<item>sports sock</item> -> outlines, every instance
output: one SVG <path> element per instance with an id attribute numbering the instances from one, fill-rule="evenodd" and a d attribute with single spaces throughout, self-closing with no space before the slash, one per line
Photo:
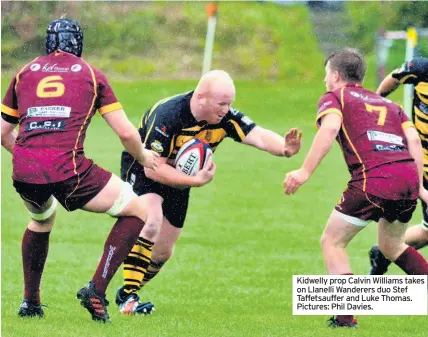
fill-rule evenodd
<path id="1" fill-rule="evenodd" d="M 398 266 L 409 275 L 428 275 L 428 264 L 424 257 L 413 247 L 410 246 L 396 259 L 395 264 Z"/>
<path id="2" fill-rule="evenodd" d="M 336 319 L 340 324 L 347 323 L 351 323 L 353 321 L 354 317 L 353 315 L 338 315 L 337 314 Z M 353 275 L 353 273 L 344 273 L 346 274 L 341 274 L 344 275 Z"/>
<path id="3" fill-rule="evenodd" d="M 145 285 L 159 273 L 164 264 L 163 262 L 157 262 L 151 261 L 151 262 L 146 274 L 145 273 L 144 278 L 141 284 L 141 288 L 142 287 Z"/>
<path id="4" fill-rule="evenodd" d="M 23 236 L 22 243 L 22 256 L 24 279 L 24 298 L 31 300 L 36 304 L 40 304 L 40 283 L 49 248 L 49 240 L 50 232 L 36 232 L 32 231 L 27 228 Z"/>
<path id="5" fill-rule="evenodd" d="M 121 291 L 121 295 L 125 295 L 134 292 L 138 291 L 140 289 L 140 285 L 145 277 L 146 273 L 151 261 L 152 251 L 154 243 L 148 240 L 143 237 L 139 237 L 139 238 L 126 258 L 124 262 L 123 276 L 124 278 L 124 285 Z"/>
<path id="6" fill-rule="evenodd" d="M 136 217 L 120 217 L 114 225 L 105 243 L 103 255 L 92 280 L 95 284 L 96 292 L 100 295 L 104 296 L 107 287 L 112 278 L 130 251 L 144 225 L 143 221 Z"/>

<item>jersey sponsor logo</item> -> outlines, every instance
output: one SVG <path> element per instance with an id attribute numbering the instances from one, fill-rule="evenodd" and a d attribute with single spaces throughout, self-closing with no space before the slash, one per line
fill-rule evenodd
<path id="1" fill-rule="evenodd" d="M 243 116 L 241 120 L 244 124 L 249 125 L 250 125 L 254 123 L 248 116 L 244 116 L 244 118 Z"/>
<path id="2" fill-rule="evenodd" d="M 372 141 L 381 141 L 398 145 L 403 145 L 403 141 L 402 137 L 399 136 L 394 134 L 386 133 L 378 131 L 367 131 L 367 135 L 369 140 Z"/>
<path id="3" fill-rule="evenodd" d="M 60 130 L 64 130 L 67 124 L 66 121 L 62 120 L 58 121 L 59 120 L 46 120 L 48 121 L 43 121 L 31 122 L 26 125 L 26 132 L 43 129 L 44 130 L 56 130 L 54 131 Z"/>
<path id="4" fill-rule="evenodd" d="M 71 111 L 71 107 L 61 106 L 45 106 L 43 107 L 32 107 L 28 108 L 27 113 L 27 117 L 56 117 L 69 118 L 70 116 Z"/>
<path id="5" fill-rule="evenodd" d="M 164 149 L 163 148 L 163 147 L 160 142 L 156 140 L 157 141 L 152 142 L 151 145 L 152 150 L 153 150 L 159 153 L 162 153 Z"/>
<path id="6" fill-rule="evenodd" d="M 41 67 L 41 65 L 37 63 L 33 63 L 30 67 L 30 70 L 33 71 L 38 71 Z"/>
<path id="7" fill-rule="evenodd" d="M 56 63 L 51 65 L 48 63 L 47 63 L 43 66 L 42 71 L 43 72 L 67 72 L 71 69 L 68 67 L 58 67 Z"/>
<path id="8" fill-rule="evenodd" d="M 155 130 L 161 134 L 166 137 L 170 137 L 169 136 L 165 131 L 166 131 L 166 127 L 165 126 L 161 127 L 163 128 L 161 129 L 156 126 L 155 129 Z"/>
<path id="9" fill-rule="evenodd" d="M 71 71 L 74 72 L 80 72 L 78 71 L 82 70 L 82 66 L 79 64 L 75 64 L 71 67 Z"/>
<path id="10" fill-rule="evenodd" d="M 332 104 L 332 101 L 331 100 L 329 101 L 324 102 L 318 110 L 318 113 L 322 112 L 324 110 L 330 105 Z"/>
<path id="11" fill-rule="evenodd" d="M 374 151 L 377 152 L 393 151 L 394 152 L 401 152 L 404 150 L 404 146 L 394 145 L 388 145 L 374 144 L 373 147 Z"/>
<path id="12" fill-rule="evenodd" d="M 362 99 L 363 101 L 375 103 L 378 102 L 378 103 L 385 102 L 391 103 L 391 101 L 382 97 L 379 96 L 375 96 L 371 97 L 367 95 L 364 95 L 354 91 L 350 91 L 350 95 L 356 98 Z"/>

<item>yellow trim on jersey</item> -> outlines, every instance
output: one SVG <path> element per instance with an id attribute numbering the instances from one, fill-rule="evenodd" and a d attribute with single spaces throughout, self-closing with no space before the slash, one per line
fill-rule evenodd
<path id="1" fill-rule="evenodd" d="M 152 130 L 155 123 L 156 117 L 155 115 L 153 119 L 153 120 L 147 132 L 143 143 L 146 144 L 147 141 L 151 131 Z"/>
<path id="2" fill-rule="evenodd" d="M 330 108 L 328 109 L 327 109 L 318 115 L 317 116 L 315 122 L 315 124 L 316 128 L 320 128 L 318 126 L 318 120 L 327 114 L 329 114 L 331 113 L 339 115 L 343 121 L 343 116 L 342 112 L 338 109 L 334 108 Z"/>
<path id="3" fill-rule="evenodd" d="M 19 82 L 19 76 L 28 65 L 33 62 L 37 60 L 40 57 L 37 57 L 28 63 L 23 67 L 21 69 L 17 74 L 15 78 L 16 78 L 15 89 L 16 92 L 17 85 Z"/>
<path id="4" fill-rule="evenodd" d="M 76 158 L 76 153 L 78 144 L 81 134 L 82 131 L 87 122 L 90 115 L 94 107 L 95 103 L 98 93 L 97 89 L 98 85 L 97 84 L 95 75 L 93 70 L 89 64 L 81 58 L 81 59 L 88 67 L 90 71 L 93 82 L 93 86 L 94 94 L 91 105 L 88 111 L 85 119 L 80 128 L 78 133 L 73 151 L 73 166 L 74 172 L 77 176 L 77 183 L 75 187 L 71 193 L 65 198 L 65 206 L 67 201 L 67 200 L 77 189 L 80 183 L 80 176 L 77 171 Z"/>
<path id="5" fill-rule="evenodd" d="M 217 143 L 221 141 L 225 138 L 226 134 L 226 132 L 223 128 L 220 128 L 216 129 L 207 129 L 202 131 L 195 136 L 195 138 L 202 140 L 211 144 L 213 143 Z"/>
<path id="6" fill-rule="evenodd" d="M 404 130 L 410 127 L 415 127 L 413 123 L 411 121 L 407 121 L 403 123 L 402 124 L 402 129 Z"/>
<path id="7" fill-rule="evenodd" d="M 196 126 L 180 130 L 183 131 L 198 131 L 203 127 L 201 126 L 196 125 Z"/>
<path id="8" fill-rule="evenodd" d="M 342 87 L 341 90 L 341 101 L 342 111 L 344 107 L 344 91 L 345 87 Z"/>
<path id="9" fill-rule="evenodd" d="M 243 131 L 242 130 L 242 129 L 236 121 L 232 120 L 230 120 L 234 126 L 236 131 L 237 131 L 239 138 L 240 136 L 241 141 L 245 139 L 245 135 Z"/>
<path id="10" fill-rule="evenodd" d="M 19 117 L 19 111 L 14 109 L 10 108 L 7 106 L 3 104 L 1 106 L 1 112 L 14 117 Z"/>
<path id="11" fill-rule="evenodd" d="M 362 160 L 355 147 L 350 139 L 350 138 L 343 123 L 342 124 L 342 128 L 345 136 L 351 146 L 351 147 L 358 159 L 362 166 L 363 182 L 363 192 L 365 192 L 366 186 L 367 177 L 366 176 L 366 168 Z"/>
<path id="12" fill-rule="evenodd" d="M 169 154 L 168 152 L 168 157 L 173 153 L 175 141 L 175 136 L 173 136 L 171 140 Z"/>
<path id="13" fill-rule="evenodd" d="M 118 102 L 114 102 L 116 103 L 109 104 L 99 108 L 98 110 L 101 115 L 118 110 L 123 109 L 123 106 Z"/>
<path id="14" fill-rule="evenodd" d="M 417 78 L 417 76 L 413 74 L 408 74 L 410 75 L 407 75 L 400 79 L 399 81 L 401 84 L 405 82 L 408 78 L 412 77 Z"/>

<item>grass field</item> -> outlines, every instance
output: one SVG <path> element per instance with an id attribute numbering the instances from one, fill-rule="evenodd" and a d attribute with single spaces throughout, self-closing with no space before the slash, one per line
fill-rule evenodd
<path id="1" fill-rule="evenodd" d="M 277 158 L 229 140 L 221 145 L 215 155 L 217 170 L 215 179 L 206 187 L 193 189 L 185 229 L 177 245 L 175 254 L 158 277 L 141 292 L 142 299 L 154 301 L 157 311 L 151 317 L 121 317 L 113 304 L 115 291 L 121 283 L 121 272 L 115 276 L 106 294 L 112 303 L 109 309 L 113 325 L 94 324 L 75 298 L 76 291 L 91 279 L 102 250 L 103 243 L 114 221 L 107 216 L 78 212 L 69 213 L 59 209 L 55 228 L 51 235 L 50 250 L 42 285 L 42 301 L 48 305 L 45 319 L 24 320 L 17 317 L 23 289 L 20 242 L 29 218 L 11 184 L 11 156 L 2 149 L 2 270 L 2 336 L 53 336 L 131 336 L 291 336 L 295 337 L 326 336 L 426 336 L 426 316 L 359 316 L 359 330 L 329 330 L 325 324 L 327 316 L 292 316 L 291 283 L 293 274 L 325 274 L 318 241 L 328 216 L 347 183 L 348 175 L 337 144 L 311 179 L 294 197 L 284 196 L 282 186 L 284 174 L 300 165 L 312 141 L 317 100 L 325 90 L 321 78 L 319 83 L 302 84 L 279 82 L 237 82 L 238 93 L 235 107 L 245 112 L 260 125 L 283 134 L 288 128 L 296 126 L 304 131 L 304 141 L 301 153 L 291 159 Z M 144 110 L 161 97 L 192 89 L 194 81 L 113 83 L 116 93 L 132 120 L 136 123 Z M 91 124 L 86 145 L 87 156 L 118 174 L 121 144 L 100 117 L 96 116 Z M 367 250 L 376 240 L 376 225 L 372 224 L 350 244 L 348 250 L 354 274 L 368 273 Z M 2 79 L 2 94 L 6 89 L 7 79 Z M 421 213 L 417 211 L 413 223 L 419 222 Z M 396 267 L 391 267 L 392 273 L 402 274 Z"/>

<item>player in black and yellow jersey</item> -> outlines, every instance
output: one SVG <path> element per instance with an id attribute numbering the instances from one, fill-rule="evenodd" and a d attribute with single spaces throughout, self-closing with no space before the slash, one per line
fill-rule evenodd
<path id="1" fill-rule="evenodd" d="M 404 63 L 400 68 L 395 70 L 384 79 L 379 86 L 377 93 L 384 97 L 390 94 L 402 84 L 410 84 L 414 85 L 414 94 L 412 114 L 412 119 L 421 139 L 424 155 L 424 188 L 428 189 L 428 58 L 415 58 Z M 407 244 L 417 249 L 425 247 L 428 243 L 428 223 L 427 204 L 421 200 L 423 213 L 423 222 L 419 225 L 410 227 L 406 232 L 405 239 Z M 381 275 L 385 273 L 390 263 L 382 254 L 376 245 L 369 251 L 371 267 L 370 275 Z"/>
<path id="2" fill-rule="evenodd" d="M 215 172 L 215 165 L 202 170 L 195 176 L 188 176 L 173 167 L 174 158 L 182 145 L 193 138 L 198 138 L 208 143 L 214 152 L 224 138 L 229 137 L 238 142 L 256 147 L 277 156 L 291 157 L 299 151 L 301 142 L 301 133 L 296 129 L 291 129 L 284 138 L 273 132 L 258 126 L 247 116 L 230 106 L 235 98 L 235 89 L 232 79 L 225 71 L 215 70 L 203 75 L 195 90 L 159 101 L 144 114 L 139 126 L 142 142 L 149 148 L 160 153 L 160 164 L 156 171 L 145 169 L 126 152 L 122 153 L 121 172 L 122 179 L 130 183 L 137 194 L 143 196 L 149 209 L 147 223 L 154 223 L 161 228 L 155 246 L 148 246 L 142 239 L 138 241 L 124 263 L 124 285 L 118 291 L 116 299 L 120 312 L 127 314 L 148 314 L 154 309 L 152 303 L 141 303 L 136 292 L 154 277 L 172 254 L 174 246 L 181 232 L 187 212 L 190 188 L 204 185 L 210 182 Z"/>

